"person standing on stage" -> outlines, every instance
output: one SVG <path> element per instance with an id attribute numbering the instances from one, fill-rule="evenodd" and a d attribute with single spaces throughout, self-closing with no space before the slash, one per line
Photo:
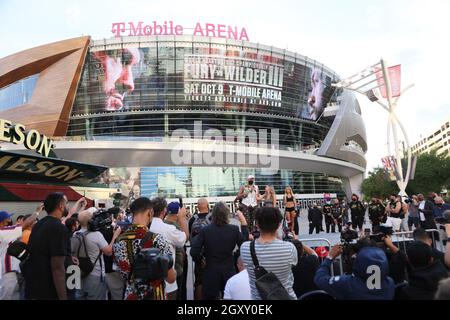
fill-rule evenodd
<path id="1" fill-rule="evenodd" d="M 249 175 L 247 179 L 247 185 L 241 186 L 238 194 L 236 200 L 240 202 L 241 204 L 240 208 L 244 215 L 248 224 L 248 229 L 250 233 L 254 232 L 254 211 L 256 208 L 260 199 L 259 189 L 257 185 L 255 185 L 255 178 L 253 175 Z"/>

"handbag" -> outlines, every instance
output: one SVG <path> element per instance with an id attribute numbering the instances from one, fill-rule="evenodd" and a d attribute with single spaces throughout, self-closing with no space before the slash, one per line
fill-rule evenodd
<path id="1" fill-rule="evenodd" d="M 28 257 L 28 245 L 20 240 L 15 240 L 14 242 L 10 243 L 7 249 L 7 254 L 18 259 L 18 260 L 23 261 Z"/>
<path id="2" fill-rule="evenodd" d="M 293 299 L 289 294 L 275 274 L 272 272 L 268 272 L 264 267 L 260 266 L 256 255 L 255 248 L 255 239 L 250 244 L 250 249 L 252 260 L 253 260 L 255 276 L 256 280 L 255 284 L 259 294 L 262 300 L 291 300 Z"/>

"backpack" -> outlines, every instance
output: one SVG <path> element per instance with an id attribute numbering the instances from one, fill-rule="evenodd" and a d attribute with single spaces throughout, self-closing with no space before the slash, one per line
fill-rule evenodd
<path id="1" fill-rule="evenodd" d="M 79 262 L 79 267 L 81 271 L 81 277 L 84 278 L 88 276 L 93 270 L 97 261 L 100 257 L 102 253 L 100 250 L 100 252 L 93 264 L 92 262 L 88 254 L 88 253 L 85 240 L 86 233 L 84 233 L 78 232 L 80 233 L 76 233 L 75 238 L 77 238 L 79 242 L 79 244 L 76 256 Z M 80 254 L 80 250 L 82 245 L 83 245 L 85 256 L 81 256 Z"/>
<path id="2" fill-rule="evenodd" d="M 255 246 L 255 240 L 250 242 L 250 251 L 252 259 L 254 266 L 255 280 L 255 284 L 259 294 L 262 300 L 292 300 L 292 298 L 277 277 L 273 272 L 268 272 L 264 267 L 260 266 L 256 255 Z"/>
<path id="3" fill-rule="evenodd" d="M 194 215 L 194 221 L 191 227 L 191 230 L 190 239 L 192 239 L 199 233 L 202 228 L 207 226 L 212 222 L 208 219 L 210 218 L 210 214 L 209 213 L 204 217 L 200 217 L 198 214 Z"/>

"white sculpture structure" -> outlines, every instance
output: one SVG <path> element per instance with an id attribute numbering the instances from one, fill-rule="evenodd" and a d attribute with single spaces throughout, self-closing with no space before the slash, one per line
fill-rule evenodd
<path id="1" fill-rule="evenodd" d="M 337 83 L 333 84 L 333 86 L 357 92 L 368 97 L 372 102 L 376 102 L 389 113 L 387 128 L 387 144 L 388 154 L 394 156 L 396 164 L 394 168 L 396 171 L 396 181 L 400 190 L 399 195 L 406 196 L 406 190 L 411 174 L 411 150 L 408 137 L 404 127 L 398 118 L 395 112 L 400 96 L 415 85 L 414 84 L 408 85 L 405 89 L 401 90 L 400 85 L 400 66 L 396 66 L 388 68 L 382 58 L 379 62 L 350 77 L 344 79 Z M 401 161 L 400 142 L 398 134 L 398 127 L 401 131 L 407 148 L 407 166 L 406 175 L 403 175 L 403 170 Z M 392 152 L 391 143 L 391 131 L 392 133 L 392 140 L 394 144 L 394 152 Z"/>

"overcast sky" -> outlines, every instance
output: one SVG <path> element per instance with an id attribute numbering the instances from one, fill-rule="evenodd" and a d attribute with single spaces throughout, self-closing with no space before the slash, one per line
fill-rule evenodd
<path id="1" fill-rule="evenodd" d="M 307 0 L 247 1 L 223 0 L 190 1 L 186 0 L 144 1 L 131 0 L 109 1 L 55 1 L 45 0 L 35 1 L 13 0 L 0 0 L 0 57 L 42 44 L 82 35 L 90 35 L 94 39 L 111 37 L 111 23 L 121 21 L 163 22 L 169 20 L 185 26 L 194 26 L 196 22 L 208 22 L 245 27 L 251 41 L 288 49 L 310 57 L 326 65 L 343 77 L 349 76 L 376 62 L 382 57 L 391 65 L 402 64 L 402 86 L 415 82 L 415 87 L 402 97 L 397 111 L 408 133 L 411 143 L 417 142 L 421 134 L 426 136 L 450 117 L 449 81 L 450 65 L 450 42 L 448 38 L 450 27 L 450 0 L 444 0 Z M 364 97 L 360 97 L 368 138 L 368 169 L 381 165 L 380 158 L 386 155 L 386 137 L 387 113 Z"/>

